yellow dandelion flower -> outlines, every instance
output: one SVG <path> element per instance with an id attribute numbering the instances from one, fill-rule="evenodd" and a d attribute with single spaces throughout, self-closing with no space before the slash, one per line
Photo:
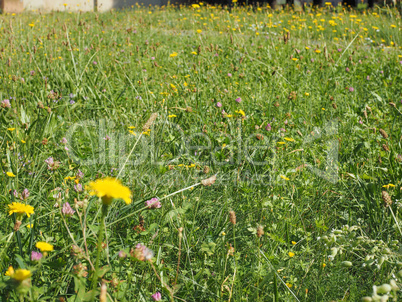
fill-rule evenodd
<path id="1" fill-rule="evenodd" d="M 315 51 L 317 54 L 321 53 L 321 50 L 317 50 L 319 49 L 315 50 Z"/>
<path id="2" fill-rule="evenodd" d="M 283 175 L 280 175 L 280 179 L 281 178 L 288 181 L 289 179 L 290 181 L 290 179 Z"/>
<path id="3" fill-rule="evenodd" d="M 202 30 L 201 29 L 197 29 L 197 33 L 200 33 L 198 34 L 202 33 Z"/>
<path id="4" fill-rule="evenodd" d="M 13 131 L 17 128 L 7 128 L 8 131 Z"/>
<path id="5" fill-rule="evenodd" d="M 294 241 L 290 242 L 293 244 L 291 245 L 296 245 L 296 242 Z"/>
<path id="6" fill-rule="evenodd" d="M 195 8 L 199 8 L 201 7 L 197 4 L 192 4 L 192 7 Z"/>
<path id="7" fill-rule="evenodd" d="M 288 283 L 286 283 L 286 286 L 289 288 L 293 287 L 292 286 L 292 284 Z"/>
<path id="8" fill-rule="evenodd" d="M 31 277 L 31 272 L 29 270 L 23 269 L 18 269 L 11 275 L 11 279 L 12 278 L 17 281 L 23 281 Z"/>
<path id="9" fill-rule="evenodd" d="M 54 250 L 53 244 L 52 246 L 51 244 L 44 242 L 37 242 L 35 246 L 42 252 L 49 252 Z"/>
<path id="10" fill-rule="evenodd" d="M 236 110 L 235 112 L 242 115 L 243 116 L 245 116 L 245 112 L 243 110 L 239 109 L 240 110 Z"/>
<path id="11" fill-rule="evenodd" d="M 31 214 L 34 214 L 34 207 L 21 203 L 17 202 L 13 202 L 13 203 L 8 205 L 9 207 L 9 215 L 11 215 L 15 212 L 18 216 L 22 216 L 24 214 L 26 214 L 29 218 Z"/>
<path id="12" fill-rule="evenodd" d="M 323 262 L 322 267 L 325 268 L 326 266 L 325 262 L 324 264 Z"/>
<path id="13" fill-rule="evenodd" d="M 27 142 L 25 140 L 21 140 L 21 143 L 25 144 Z"/>
<path id="14" fill-rule="evenodd" d="M 284 140 L 292 142 L 296 141 L 292 138 L 286 137 L 284 137 Z"/>
<path id="15" fill-rule="evenodd" d="M 311 94 L 307 92 L 306 91 L 305 96 L 309 96 Z"/>
<path id="16" fill-rule="evenodd" d="M 289 251 L 288 256 L 291 258 L 295 256 L 295 253 L 291 252 L 290 253 Z"/>
<path id="17" fill-rule="evenodd" d="M 73 180 L 77 177 L 75 176 L 68 176 L 63 179 L 67 180 Z"/>
<path id="18" fill-rule="evenodd" d="M 276 143 L 282 145 L 285 144 L 287 143 L 285 142 L 281 142 L 283 141 Z"/>
<path id="19" fill-rule="evenodd" d="M 132 200 L 131 199 L 131 192 L 129 188 L 121 184 L 120 180 L 114 178 L 106 177 L 107 178 L 97 180 L 89 184 L 90 195 L 95 195 L 102 198 L 102 202 L 106 205 L 110 205 L 113 199 L 123 199 L 126 204 L 130 204 Z"/>
<path id="20" fill-rule="evenodd" d="M 134 126 L 129 126 L 128 129 L 134 129 L 136 127 Z"/>
<path id="21" fill-rule="evenodd" d="M 292 58 L 293 61 L 298 61 L 298 59 L 296 58 Z"/>
<path id="22" fill-rule="evenodd" d="M 176 115 L 172 114 L 167 116 L 169 117 L 167 118 L 171 118 L 178 117 Z"/>
<path id="23" fill-rule="evenodd" d="M 14 274 L 14 270 L 12 266 L 9 266 L 9 267 L 6 272 L 5 275 L 6 276 L 10 276 L 10 277 Z"/>
<path id="24" fill-rule="evenodd" d="M 32 23 L 31 23 L 27 25 L 31 26 L 29 27 L 34 27 L 36 25 Z"/>
<path id="25" fill-rule="evenodd" d="M 192 53 L 190 54 L 197 55 L 197 52 L 193 51 L 194 52 L 190 52 Z M 185 82 L 185 86 L 188 86 L 186 84 Z"/>
<path id="26" fill-rule="evenodd" d="M 170 57 L 175 57 L 179 54 L 176 52 L 172 52 L 174 53 L 170 54 Z"/>
<path id="27" fill-rule="evenodd" d="M 6 172 L 7 176 L 12 177 L 16 177 L 14 173 L 12 172 Z"/>
<path id="28" fill-rule="evenodd" d="M 393 24 L 392 23 L 391 28 L 396 28 L 397 26 Z"/>

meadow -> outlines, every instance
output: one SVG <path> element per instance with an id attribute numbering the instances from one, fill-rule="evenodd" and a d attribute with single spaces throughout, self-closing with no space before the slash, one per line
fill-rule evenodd
<path id="1" fill-rule="evenodd" d="M 72 13 L 67 3 L 64 11 L 47 13 L 4 14 L 0 16 L 0 165 L 0 301 L 361 301 L 401 301 L 402 258 L 401 254 L 402 138 L 402 20 L 397 8 L 383 7 L 367 10 L 332 6 L 272 9 L 268 6 L 238 6 L 236 2 L 226 8 L 200 3 L 187 6 L 150 7 L 141 5 L 122 11 Z"/>

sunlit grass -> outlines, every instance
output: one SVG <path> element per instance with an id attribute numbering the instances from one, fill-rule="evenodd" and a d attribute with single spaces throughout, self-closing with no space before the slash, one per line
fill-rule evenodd
<path id="1" fill-rule="evenodd" d="M 402 21 L 397 9 L 350 10 L 339 7 L 273 10 L 265 5 L 260 7 L 240 7 L 236 2 L 225 8 L 200 3 L 189 7 L 135 7 L 129 10 L 101 13 L 64 11 L 45 14 L 2 15 L 0 41 L 0 154 L 1 160 L 0 189 L 0 295 L 8 301 L 62 299 L 74 301 L 104 297 L 106 283 L 108 301 L 152 301 L 161 297 L 162 301 L 294 301 L 295 297 L 301 301 L 356 301 L 372 294 L 372 286 L 389 283 L 393 293 L 400 284 L 400 207 L 401 191 Z M 118 177 L 124 190 L 98 196 L 124 197 L 126 202 L 103 200 L 104 206 L 86 185 L 105 177 Z M 29 218 L 21 204 L 9 215 L 12 202 L 30 205 Z"/>

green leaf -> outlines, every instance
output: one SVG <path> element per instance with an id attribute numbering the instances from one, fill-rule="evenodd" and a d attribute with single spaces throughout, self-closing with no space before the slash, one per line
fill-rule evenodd
<path id="1" fill-rule="evenodd" d="M 203 243 L 201 246 L 201 251 L 202 251 L 208 254 L 208 256 L 210 256 L 214 254 L 215 250 L 215 246 L 217 245 L 213 242 L 208 242 L 210 243 Z"/>

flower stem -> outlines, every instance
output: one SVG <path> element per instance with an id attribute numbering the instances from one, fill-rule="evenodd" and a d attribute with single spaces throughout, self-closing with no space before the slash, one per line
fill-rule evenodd
<path id="1" fill-rule="evenodd" d="M 102 207 L 101 219 L 101 223 L 100 228 L 98 232 L 98 236 L 97 251 L 96 256 L 95 271 L 93 275 L 92 284 L 92 297 L 91 301 L 95 301 L 97 283 L 98 277 L 99 266 L 100 262 L 102 246 L 103 236 L 104 238 L 105 219 L 108 209 L 108 205 L 103 204 Z"/>
<path id="2" fill-rule="evenodd" d="M 122 297 L 122 301 L 127 301 L 126 297 L 127 291 L 130 286 L 129 286 L 131 283 L 132 276 L 134 271 L 134 263 L 132 263 L 132 268 L 127 278 L 127 286 L 124 291 L 124 293 Z"/>
<path id="3" fill-rule="evenodd" d="M 171 302 L 174 302 L 174 292 L 172 288 L 171 288 L 164 282 L 163 281 L 156 270 L 155 266 L 153 265 L 152 261 L 149 261 L 149 262 L 155 273 L 155 274 L 160 281 L 163 287 L 164 287 L 169 291 L 170 297 L 169 295 Z"/>

